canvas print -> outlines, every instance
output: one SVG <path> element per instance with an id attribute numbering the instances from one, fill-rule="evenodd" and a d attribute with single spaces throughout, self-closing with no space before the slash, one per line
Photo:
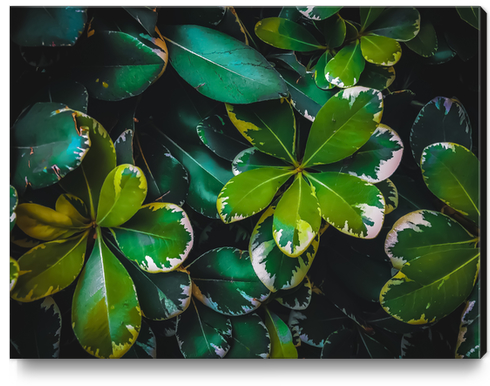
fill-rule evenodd
<path id="1" fill-rule="evenodd" d="M 171 7 L 10 7 L 10 358 L 136 358 L 333 359 L 480 358 L 486 353 L 485 266 L 481 255 L 485 212 L 482 182 L 485 154 L 485 94 L 486 14 L 481 7 L 345 7 L 339 6 L 235 7 Z"/>

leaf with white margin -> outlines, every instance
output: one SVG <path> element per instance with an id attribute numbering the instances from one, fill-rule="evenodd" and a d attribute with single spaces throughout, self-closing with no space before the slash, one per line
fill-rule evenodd
<path id="1" fill-rule="evenodd" d="M 235 176 L 241 173 L 245 172 L 249 170 L 256 169 L 264 167 L 280 167 L 284 168 L 290 166 L 284 161 L 264 153 L 260 151 L 255 147 L 251 147 L 244 150 L 237 154 L 232 163 L 232 171 Z"/>
<path id="2" fill-rule="evenodd" d="M 361 46 L 358 40 L 345 46 L 326 64 L 325 71 L 326 80 L 330 83 L 341 88 L 346 88 L 354 86 L 358 82 L 363 71 L 366 63 L 361 50 Z"/>
<path id="3" fill-rule="evenodd" d="M 102 227 L 113 227 L 121 225 L 130 219 L 140 208 L 146 197 L 147 191 L 147 181 L 143 172 L 139 167 L 129 164 L 122 164 L 113 169 L 107 176 L 101 188 L 97 212 L 96 223 Z"/>
<path id="4" fill-rule="evenodd" d="M 441 200 L 451 207 L 469 218 L 473 221 L 478 224 L 480 216 L 480 184 L 479 173 L 480 165 L 479 161 L 473 153 L 463 146 L 453 143 L 445 142 L 441 142 L 427 146 L 423 151 L 420 165 L 425 183 L 431 192 Z"/>
<path id="5" fill-rule="evenodd" d="M 461 225 L 450 217 L 439 212 L 424 210 L 417 210 L 406 215 L 397 220 L 386 236 L 385 247 L 385 251 L 392 263 L 394 268 L 401 270 L 404 264 L 426 254 L 435 253 L 439 253 L 443 254 L 457 248 L 465 248 L 474 249 L 478 239 L 473 236 Z"/>
<path id="6" fill-rule="evenodd" d="M 17 206 L 18 202 L 18 195 L 16 190 L 11 184 L 10 187 L 10 197 L 9 195 L 10 201 L 10 218 L 9 216 L 10 222 L 10 231 L 12 231 L 16 221 L 16 215 L 15 210 Z"/>
<path id="7" fill-rule="evenodd" d="M 272 225 L 275 206 L 273 205 L 268 208 L 263 214 L 257 223 L 253 231 L 250 239 L 249 250 L 253 269 L 262 282 L 270 291 L 275 292 L 279 290 L 293 288 L 299 285 L 306 275 L 310 267 L 317 252 L 319 243 L 319 233 L 303 254 L 295 258 L 290 257 L 281 252 L 273 237 Z"/>
<path id="8" fill-rule="evenodd" d="M 270 358 L 275 359 L 284 359 L 282 358 L 294 359 L 298 359 L 298 353 L 292 341 L 292 335 L 287 324 L 283 321 L 274 313 L 267 308 L 265 310 L 265 324 L 268 330 L 271 342 Z"/>
<path id="9" fill-rule="evenodd" d="M 291 257 L 297 257 L 304 252 L 315 238 L 319 231 L 321 223 L 321 213 L 317 198 L 308 183 L 303 177 L 302 172 L 295 175 L 295 180 L 278 201 L 274 214 L 273 223 L 273 235 L 277 245 L 282 252 Z"/>
<path id="10" fill-rule="evenodd" d="M 186 268 L 189 272 L 193 283 L 192 290 L 194 297 L 213 310 L 228 316 L 236 316 L 250 313 L 257 309 L 269 296 L 270 292 L 261 282 L 253 270 L 248 251 L 244 251 L 231 247 L 216 248 L 206 252 L 194 260 Z"/>
<path id="11" fill-rule="evenodd" d="M 480 307 L 481 302 L 480 283 L 477 283 L 472 292 L 466 301 L 461 317 L 458 337 L 456 345 L 455 354 L 455 358 L 481 358 L 482 343 L 481 341 L 482 321 Z"/>
<path id="12" fill-rule="evenodd" d="M 321 208 L 322 216 L 327 222 L 343 233 L 356 237 L 368 239 L 375 238 L 380 231 L 384 221 L 385 203 L 384 197 L 376 186 L 357 177 L 346 174 L 333 172 L 314 173 L 307 173 L 306 175 L 314 190 Z"/>
<path id="13" fill-rule="evenodd" d="M 323 20 L 328 18 L 340 11 L 344 7 L 340 6 L 297 6 L 298 11 L 304 16 L 312 20 Z"/>
<path id="14" fill-rule="evenodd" d="M 137 263 L 140 269 L 150 273 L 167 272 L 174 270 L 186 259 L 193 245 L 193 231 L 188 217 L 183 209 L 174 204 L 166 203 L 153 203 L 144 206 L 127 222 L 117 227 L 110 228 L 119 248 L 127 258 Z"/>
<path id="15" fill-rule="evenodd" d="M 230 319 L 225 315 L 218 313 L 203 305 L 201 302 L 191 299 L 191 304 L 186 311 L 177 317 L 177 329 L 176 336 L 180 351 L 185 358 L 224 358 L 230 349 L 230 344 L 232 337 L 232 324 Z"/>
<path id="16" fill-rule="evenodd" d="M 280 187 L 294 174 L 294 170 L 284 168 L 270 167 L 263 167 L 265 168 L 253 169 L 235 176 L 228 181 L 218 195 L 217 208 L 221 220 L 226 223 L 231 223 L 251 216 L 265 209 L 272 201 Z"/>
<path id="17" fill-rule="evenodd" d="M 398 195 L 398 191 L 394 183 L 388 178 L 376 184 L 376 186 L 380 191 L 383 195 L 385 199 L 385 215 L 390 213 L 398 207 L 399 196 Z"/>
<path id="18" fill-rule="evenodd" d="M 148 359 L 150 358 L 155 359 L 157 354 L 156 349 L 157 344 L 155 334 L 146 322 L 142 320 L 141 330 L 135 343 L 130 349 L 122 358 L 129 358 Z"/>
<path id="19" fill-rule="evenodd" d="M 368 35 L 366 36 L 362 36 L 360 40 L 360 45 L 362 54 L 365 60 L 370 63 L 385 66 L 393 66 L 401 59 L 402 51 L 400 43 L 393 39 L 384 36 Z"/>
<path id="20" fill-rule="evenodd" d="M 312 294 L 312 284 L 306 275 L 302 283 L 298 286 L 292 289 L 288 290 L 284 290 L 276 300 L 282 305 L 287 308 L 294 310 L 303 310 L 307 308 L 311 302 Z"/>
<path id="21" fill-rule="evenodd" d="M 231 347 L 225 358 L 245 359 L 246 358 L 269 358 L 270 350 L 271 346 L 269 333 L 265 325 L 260 316 L 256 313 L 252 313 L 230 319 L 232 326 L 233 334 L 231 342 Z"/>

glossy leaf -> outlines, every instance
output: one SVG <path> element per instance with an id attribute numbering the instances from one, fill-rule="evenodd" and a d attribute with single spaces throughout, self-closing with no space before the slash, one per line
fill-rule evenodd
<path id="1" fill-rule="evenodd" d="M 281 159 L 296 165 L 295 153 L 296 131 L 296 124 L 292 107 L 286 99 L 281 99 L 248 105 L 233 105 L 227 104 L 226 107 L 230 120 L 247 141 L 253 146 L 265 153 Z"/>
<path id="2" fill-rule="evenodd" d="M 95 220 L 99 197 L 101 188 L 106 177 L 116 166 L 116 155 L 114 145 L 109 135 L 102 125 L 94 119 L 80 112 L 74 112 L 78 127 L 87 127 L 90 140 L 90 150 L 84 158 L 84 162 L 75 170 L 60 181 L 60 186 L 66 191 L 81 199 L 88 207 L 91 219 Z"/>
<path id="3" fill-rule="evenodd" d="M 173 204 L 165 203 L 154 203 L 145 205 L 127 222 L 119 226 L 110 229 L 119 247 L 125 256 L 136 262 L 140 269 L 150 273 L 167 272 L 176 269 L 187 257 L 193 245 L 193 231 L 187 214 L 179 207 Z"/>
<path id="4" fill-rule="evenodd" d="M 436 35 L 438 43 L 438 46 L 435 54 L 425 59 L 426 63 L 433 65 L 437 65 L 445 63 L 449 61 L 455 57 L 457 53 L 449 46 L 444 33 L 436 29 Z"/>
<path id="5" fill-rule="evenodd" d="M 398 207 L 399 197 L 398 190 L 393 182 L 389 178 L 387 179 L 375 184 L 380 191 L 383 195 L 385 199 L 385 215 L 390 213 Z"/>
<path id="6" fill-rule="evenodd" d="M 28 184 L 34 189 L 50 186 L 58 181 L 80 165 L 91 145 L 87 130 L 79 127 L 73 116 L 74 111 L 67 109 L 62 103 L 36 103 L 23 111 L 14 124 L 10 133 L 11 137 L 12 167 L 12 185 L 22 194 Z M 50 130 L 35 130 L 39 127 L 48 127 Z"/>
<path id="7" fill-rule="evenodd" d="M 480 218 L 479 187 L 479 162 L 475 155 L 463 146 L 454 143 L 444 142 L 439 142 L 426 147 L 422 153 L 421 166 L 423 178 L 428 188 L 440 199 L 451 207 L 469 218 L 477 224 Z"/>
<path id="8" fill-rule="evenodd" d="M 267 329 L 264 323 L 258 314 L 254 313 L 249 314 L 238 317 L 230 318 L 233 334 L 231 342 L 231 347 L 225 358 L 243 359 L 250 358 L 261 358 L 265 359 L 269 357 L 270 349 L 270 337 Z"/>
<path id="9" fill-rule="evenodd" d="M 229 247 L 212 249 L 201 255 L 185 268 L 190 272 L 193 283 L 192 289 L 194 297 L 215 311 L 230 316 L 237 316 L 251 313 L 261 305 L 268 297 L 270 292 L 261 282 L 253 270 L 248 252 Z"/>
<path id="10" fill-rule="evenodd" d="M 297 6 L 297 8 L 301 14 L 309 19 L 314 20 L 323 20 L 329 18 L 338 12 L 343 8 L 339 7 L 315 6 Z"/>
<path id="11" fill-rule="evenodd" d="M 306 251 L 298 257 L 292 258 L 281 252 L 273 237 L 272 225 L 275 206 L 270 206 L 260 218 L 255 227 L 250 238 L 250 245 L 249 249 L 252 266 L 255 272 L 264 285 L 272 292 L 296 287 L 303 281 L 313 261 L 318 249 L 319 239 L 318 235 L 312 242 Z"/>
<path id="12" fill-rule="evenodd" d="M 321 225 L 321 213 L 317 198 L 308 183 L 303 177 L 302 173 L 296 174 L 294 182 L 282 196 L 279 201 L 275 210 L 273 220 L 273 233 L 274 239 L 280 250 L 288 256 L 297 257 L 305 252 L 318 233 Z"/>
<path id="13" fill-rule="evenodd" d="M 300 288 L 295 288 L 288 290 L 283 291 L 281 297 L 277 297 L 276 300 L 282 305 L 287 308 L 294 310 L 304 310 L 310 305 L 312 296 L 312 285 L 310 281 L 306 275 L 302 283 L 298 286 L 296 286 Z"/>
<path id="14" fill-rule="evenodd" d="M 481 346 L 481 334 L 482 324 L 480 307 L 481 291 L 479 282 L 475 287 L 466 302 L 461 316 L 461 320 L 458 337 L 456 344 L 455 355 L 456 358 L 480 358 L 482 349 Z"/>
<path id="15" fill-rule="evenodd" d="M 361 31 L 363 31 L 367 29 L 380 15 L 383 11 L 384 11 L 385 7 L 380 7 L 376 6 L 378 7 L 361 7 L 359 8 L 361 21 Z"/>
<path id="16" fill-rule="evenodd" d="M 223 188 L 218 196 L 217 205 L 218 212 L 223 222 L 228 223 L 238 221 L 251 216 L 265 209 L 272 201 L 279 188 L 294 174 L 292 170 L 269 167 L 254 169 L 234 176 Z"/>
<path id="17" fill-rule="evenodd" d="M 123 164 L 112 170 L 107 176 L 101 188 L 97 213 L 96 223 L 102 227 L 113 227 L 121 225 L 130 219 L 140 208 L 146 197 L 147 189 L 147 183 L 146 178 L 142 170 L 137 167 L 130 164 Z"/>
<path id="18" fill-rule="evenodd" d="M 258 51 L 231 37 L 220 32 L 204 27 L 193 25 L 185 25 L 181 26 L 168 26 L 164 32 L 165 38 L 169 44 L 169 54 L 172 65 L 185 80 L 202 94 L 212 99 L 228 103 L 250 103 L 272 99 L 278 99 L 286 95 L 286 86 L 275 70 Z M 235 51 L 233 55 L 227 55 L 231 50 Z"/>
<path id="19" fill-rule="evenodd" d="M 141 330 L 136 341 L 127 353 L 122 358 L 145 359 L 155 359 L 157 352 L 156 348 L 157 344 L 156 338 L 154 333 L 152 330 L 144 320 L 142 320 Z"/>
<path id="20" fill-rule="evenodd" d="M 391 85 L 395 80 L 396 76 L 394 66 L 388 67 L 366 63 L 365 68 L 358 83 L 359 86 L 376 89 L 381 91 L 391 86 Z"/>
<path id="21" fill-rule="evenodd" d="M 428 146 L 437 142 L 453 142 L 463 146 L 468 149 L 472 149 L 472 129 L 468 114 L 463 106 L 457 99 L 441 97 L 436 97 L 429 102 L 421 109 L 412 126 L 410 134 L 410 146 L 415 160 L 419 165 L 423 149 Z"/>
<path id="22" fill-rule="evenodd" d="M 325 75 L 325 71 L 326 65 L 333 57 L 333 56 L 327 49 L 320 57 L 315 65 L 314 70 L 315 70 L 314 75 L 314 79 L 317 87 L 323 90 L 333 89 L 334 85 L 328 82 Z"/>
<path id="23" fill-rule="evenodd" d="M 271 60 L 275 62 L 278 61 L 287 68 L 292 70 L 301 76 L 305 76 L 307 71 L 306 67 L 299 61 L 297 56 L 294 51 L 282 51 L 278 52 L 274 52 L 267 55 L 266 59 Z"/>
<path id="24" fill-rule="evenodd" d="M 13 7 L 11 14 L 12 29 L 11 33 L 11 37 L 14 42 L 21 46 L 33 47 L 44 46 L 52 47 L 61 46 L 71 46 L 75 44 L 85 28 L 85 24 L 87 20 L 87 13 L 86 9 L 78 7 Z"/>
<path id="25" fill-rule="evenodd" d="M 292 341 L 292 337 L 291 332 L 286 324 L 274 313 L 267 308 L 266 307 L 265 318 L 265 324 L 269 333 L 271 343 L 270 358 L 275 359 L 297 359 L 298 355 L 297 351 Z"/>
<path id="26" fill-rule="evenodd" d="M 77 61 L 74 66 L 75 78 L 87 87 L 90 95 L 95 98 L 108 101 L 117 101 L 141 94 L 162 74 L 168 62 L 167 47 L 162 39 L 140 34 L 141 40 L 126 33 L 117 31 L 101 31 L 91 30 L 90 35 L 79 48 Z"/>
<path id="27" fill-rule="evenodd" d="M 341 15 L 337 13 L 329 18 L 318 24 L 322 31 L 323 35 L 325 39 L 325 45 L 330 49 L 336 48 L 342 45 L 344 41 L 346 34 L 346 24 L 344 19 L 340 16 Z"/>
<path id="28" fill-rule="evenodd" d="M 361 36 L 360 42 L 360 46 L 363 57 L 367 62 L 384 66 L 392 66 L 400 60 L 402 52 L 400 44 L 396 40 L 382 36 L 371 35 Z"/>
<path id="29" fill-rule="evenodd" d="M 370 239 L 376 237 L 381 229 L 384 219 L 385 203 L 384 198 L 380 191 L 373 185 L 357 177 L 341 173 L 328 172 L 313 174 L 308 174 L 307 178 L 311 182 L 320 205 L 322 216 L 327 222 L 342 232 L 355 237 Z"/>
<path id="30" fill-rule="evenodd" d="M 90 256 L 87 261 L 78 281 L 73 298 L 72 315 L 72 325 L 74 333 L 84 350 L 99 358 L 118 358 L 124 355 L 136 341 L 141 327 L 141 313 L 133 281 L 123 266 L 109 249 L 98 231 L 96 243 Z"/>
<path id="31" fill-rule="evenodd" d="M 19 270 L 20 270 L 19 266 L 16 260 L 11 257 L 10 258 L 10 262 L 9 267 L 10 265 L 10 271 L 9 275 L 10 281 L 9 283 L 10 287 L 10 292 L 14 289 L 15 285 L 16 285 L 19 274 Z"/>
<path id="32" fill-rule="evenodd" d="M 308 52 L 318 50 L 324 48 L 306 28 L 299 24 L 290 20 L 277 17 L 271 17 L 260 20 L 255 26 L 255 34 L 264 42 L 273 46 L 273 47 L 300 52 Z"/>
<path id="33" fill-rule="evenodd" d="M 480 12 L 481 8 L 479 7 L 456 7 L 456 10 L 461 18 L 463 20 L 469 24 L 473 27 L 479 30 L 480 28 Z"/>
<path id="34" fill-rule="evenodd" d="M 232 171 L 235 176 L 246 171 L 266 167 L 278 167 L 285 168 L 289 166 L 287 163 L 277 158 L 268 155 L 260 151 L 256 147 L 252 147 L 244 150 L 239 153 L 235 158 L 232 163 Z"/>
<path id="35" fill-rule="evenodd" d="M 358 87 L 340 91 L 325 104 L 318 113 L 315 121 L 312 125 L 306 146 L 302 167 L 336 162 L 351 155 L 367 142 L 376 129 L 381 119 L 383 108 L 382 94 L 376 90 Z"/>
<path id="36" fill-rule="evenodd" d="M 87 232 L 84 235 L 64 240 L 56 240 L 36 246 L 21 256 L 17 262 L 19 266 L 19 275 L 16 286 L 11 293 L 11 297 L 17 301 L 26 302 L 30 302 L 56 293 L 70 285 L 77 277 L 82 270 L 87 246 Z"/>
<path id="37" fill-rule="evenodd" d="M 358 40 L 345 46 L 336 54 L 334 58 L 327 63 L 325 70 L 325 74 L 327 81 L 341 88 L 346 88 L 354 86 L 359 80 L 365 66 L 365 61 L 362 55 L 361 46 Z"/>
<path id="38" fill-rule="evenodd" d="M 115 152 L 116 150 L 117 165 L 130 164 L 134 165 L 133 150 L 133 134 L 134 132 L 131 128 L 122 132 L 117 138 L 114 142 Z"/>
<path id="39" fill-rule="evenodd" d="M 411 40 L 419 33 L 420 27 L 420 15 L 418 10 L 412 7 L 390 7 L 383 10 L 383 11 L 370 25 L 368 29 L 370 34 L 383 36 L 404 42 Z"/>
<path id="40" fill-rule="evenodd" d="M 16 221 L 16 215 L 15 211 L 17 207 L 18 201 L 18 195 L 16 189 L 12 186 L 10 185 L 9 203 L 10 209 L 10 215 L 9 219 L 10 227 L 10 231 L 12 231 Z"/>
<path id="41" fill-rule="evenodd" d="M 232 323 L 228 317 L 214 311 L 197 301 L 191 300 L 191 304 L 186 312 L 178 316 L 177 323 L 177 331 L 176 336 L 179 347 L 182 354 L 185 358 L 223 358 L 229 352 L 232 335 Z"/>
<path id="42" fill-rule="evenodd" d="M 420 31 L 417 36 L 409 41 L 405 42 L 406 46 L 411 50 L 423 57 L 428 57 L 432 56 L 437 52 L 438 46 L 438 41 L 436 31 L 433 25 L 430 20 L 426 18 L 421 19 Z"/>

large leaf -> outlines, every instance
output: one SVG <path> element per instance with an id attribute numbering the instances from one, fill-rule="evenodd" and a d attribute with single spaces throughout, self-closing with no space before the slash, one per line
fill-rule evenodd
<path id="1" fill-rule="evenodd" d="M 232 325 L 232 331 L 233 331 L 230 350 L 227 354 L 226 358 L 242 359 L 251 358 L 268 358 L 270 351 L 270 337 L 267 329 L 264 323 L 258 314 L 254 313 L 249 314 L 238 317 L 230 318 Z"/>
<path id="2" fill-rule="evenodd" d="M 258 308 L 268 297 L 270 292 L 261 282 L 253 270 L 248 252 L 229 247 L 212 249 L 201 255 L 185 268 L 190 272 L 193 283 L 192 289 L 194 297 L 213 310 L 229 316 L 237 316 L 247 314 Z"/>
<path id="3" fill-rule="evenodd" d="M 368 30 L 370 34 L 388 37 L 400 41 L 405 42 L 411 40 L 419 33 L 420 27 L 420 15 L 417 9 L 410 7 L 391 7 L 383 10 L 376 19 L 369 26 Z"/>
<path id="4" fill-rule="evenodd" d="M 232 163 L 232 171 L 235 176 L 246 171 L 266 167 L 281 167 L 283 168 L 288 166 L 287 163 L 279 159 L 266 154 L 260 151 L 256 147 L 252 147 L 244 150 L 238 154 L 236 156 Z"/>
<path id="5" fill-rule="evenodd" d="M 294 258 L 285 255 L 279 248 L 274 240 L 272 227 L 275 206 L 270 206 L 264 213 L 256 224 L 250 239 L 250 244 L 249 251 L 253 269 L 259 278 L 266 287 L 273 292 L 284 289 L 294 288 L 300 284 L 305 277 L 318 250 L 319 238 L 319 234 L 312 242 L 305 252 L 299 256 Z"/>
<path id="6" fill-rule="evenodd" d="M 91 143 L 90 150 L 86 155 L 81 165 L 63 179 L 60 183 L 61 187 L 66 191 L 81 199 L 87 206 L 89 210 L 91 219 L 95 220 L 99 197 L 101 188 L 106 177 L 116 166 L 116 155 L 114 145 L 109 135 L 102 125 L 94 119 L 86 115 L 79 112 L 73 112 L 78 127 L 87 127 Z"/>
<path id="7" fill-rule="evenodd" d="M 383 109 L 383 99 L 379 91 L 362 87 L 356 87 L 341 91 L 327 101 L 318 113 L 309 134 L 303 159 L 302 166 L 325 164 L 336 162 L 352 154 L 368 141 L 380 122 Z"/>
<path id="8" fill-rule="evenodd" d="M 19 193 L 23 193 L 28 184 L 34 189 L 52 185 L 58 181 L 80 165 L 91 145 L 91 140 L 85 128 L 80 128 L 81 125 L 76 122 L 72 110 L 67 109 L 62 103 L 37 103 L 24 110 L 14 124 L 10 132 L 11 137 L 12 167 L 12 184 Z M 39 131 L 40 126 L 46 128 Z"/>
<path id="9" fill-rule="evenodd" d="M 176 337 L 181 352 L 185 358 L 223 358 L 230 349 L 230 345 L 232 334 L 232 325 L 230 319 L 226 316 L 216 312 L 205 306 L 200 302 L 191 300 L 191 304 L 186 312 L 178 316 Z"/>
<path id="10" fill-rule="evenodd" d="M 305 252 L 318 233 L 321 225 L 321 213 L 317 198 L 308 183 L 303 177 L 302 173 L 297 173 L 293 183 L 283 195 L 280 199 L 274 212 L 273 225 L 273 233 L 274 239 L 280 250 L 287 255 L 293 257 L 297 257 Z"/>
<path id="11" fill-rule="evenodd" d="M 125 256 L 136 263 L 143 270 L 150 273 L 167 272 L 176 269 L 187 257 L 193 245 L 193 231 L 187 214 L 178 206 L 168 203 L 153 203 L 145 205 L 127 222 L 119 226 L 110 229 L 119 247 Z"/>
<path id="12" fill-rule="evenodd" d="M 24 302 L 30 302 L 50 295 L 56 293 L 65 288 L 73 282 L 81 271 L 83 266 L 87 245 L 87 238 L 88 232 L 83 235 L 64 240 L 57 240 L 38 245 L 22 255 L 18 261 L 19 269 L 19 276 L 15 287 L 11 293 L 13 299 Z"/>
<path id="13" fill-rule="evenodd" d="M 78 7 L 12 7 L 11 12 L 11 39 L 17 44 L 21 46 L 34 47 L 45 46 L 49 47 L 64 46 L 71 46 L 75 44 L 85 28 L 85 24 L 87 20 L 87 13 L 86 9 Z"/>
<path id="14" fill-rule="evenodd" d="M 285 168 L 263 167 L 265 168 L 253 169 L 235 176 L 225 185 L 218 196 L 217 205 L 219 215 L 223 222 L 228 223 L 238 221 L 251 216 L 265 209 L 272 201 L 279 188 L 294 174 L 294 171 Z"/>
<path id="15" fill-rule="evenodd" d="M 370 239 L 376 237 L 380 231 L 384 220 L 385 202 L 384 197 L 375 186 L 357 177 L 342 173 L 328 172 L 314 174 L 307 174 L 307 178 L 311 183 L 320 205 L 322 216 L 326 221 L 342 232 L 356 237 Z"/>
<path id="16" fill-rule="evenodd" d="M 297 6 L 297 8 L 301 14 L 309 19 L 316 20 L 323 20 L 329 18 L 338 12 L 342 9 L 342 7 L 336 6 L 329 6 L 331 7 L 323 6 Z"/>
<path id="17" fill-rule="evenodd" d="M 289 102 L 285 99 L 281 99 L 246 105 L 226 105 L 228 114 L 232 122 L 238 130 L 250 144 L 265 153 L 281 159 L 293 164 L 297 164 L 295 157 L 296 125 L 293 110 Z"/>
<path id="18" fill-rule="evenodd" d="M 424 180 L 428 187 L 435 195 L 449 206 L 467 216 L 473 221 L 478 224 L 480 216 L 479 189 L 479 162 L 475 155 L 469 150 L 463 146 L 454 143 L 444 142 L 439 142 L 431 145 L 425 148 L 422 154 L 421 167 Z"/>
<path id="19" fill-rule="evenodd" d="M 298 359 L 298 354 L 292 340 L 292 335 L 287 324 L 283 321 L 273 312 L 266 308 L 265 317 L 265 324 L 269 333 L 271 343 L 270 358 L 275 359 Z"/>
<path id="20" fill-rule="evenodd" d="M 106 245 L 100 232 L 98 232 L 96 243 L 78 281 L 73 298 L 72 315 L 72 326 L 76 337 L 85 351 L 99 358 L 118 358 L 124 355 L 136 341 L 141 327 L 141 313 L 134 284 L 126 270 Z"/>
<path id="21" fill-rule="evenodd" d="M 147 189 L 147 181 L 143 171 L 139 168 L 130 164 L 124 164 L 115 168 L 107 176 L 101 189 L 100 194 L 96 222 L 100 227 L 113 227 L 121 225 L 130 219 L 139 209 L 146 197 Z"/>
<path id="22" fill-rule="evenodd" d="M 169 46 L 170 61 L 178 73 L 191 85 L 204 95 L 216 100 L 229 103 L 251 103 L 264 100 L 275 99 L 285 96 L 287 92 L 286 85 L 274 69 L 258 51 L 231 37 L 220 32 L 204 27 L 193 25 L 182 25 L 166 27 L 164 34 Z M 233 51 L 233 55 L 228 54 Z"/>
<path id="23" fill-rule="evenodd" d="M 98 99 L 110 101 L 117 101 L 141 94 L 161 75 L 167 64 L 167 48 L 163 39 L 155 38 L 141 34 L 141 40 L 126 33 L 117 31 L 101 31 L 91 30 L 89 36 L 79 48 L 77 60 L 74 65 L 74 77 L 87 88 L 91 96 Z"/>
<path id="24" fill-rule="evenodd" d="M 361 51 L 364 58 L 367 62 L 384 66 L 392 66 L 400 60 L 402 52 L 400 44 L 396 40 L 382 36 L 368 35 L 361 37 L 360 42 Z"/>
<path id="25" fill-rule="evenodd" d="M 327 48 L 320 44 L 312 34 L 302 25 L 284 18 L 275 17 L 271 17 L 260 20 L 255 26 L 255 34 L 263 41 L 277 48 L 296 51 L 299 52 L 308 52 Z"/>
<path id="26" fill-rule="evenodd" d="M 12 186 L 10 185 L 9 201 L 10 213 L 9 219 L 10 227 L 10 231 L 12 231 L 16 221 L 16 215 L 15 211 L 17 207 L 18 201 L 18 195 L 16 189 Z"/>
<path id="27" fill-rule="evenodd" d="M 327 64 L 325 68 L 325 76 L 327 81 L 341 88 L 353 87 L 359 80 L 365 66 L 365 61 L 362 55 L 361 46 L 358 40 L 342 48 Z"/>
<path id="28" fill-rule="evenodd" d="M 410 146 L 416 162 L 420 164 L 421 155 L 424 148 L 436 142 L 453 142 L 461 145 L 471 150 L 472 146 L 472 130 L 469 118 L 463 106 L 457 99 L 441 97 L 436 97 L 429 102 L 421 109 L 412 126 L 410 134 Z"/>

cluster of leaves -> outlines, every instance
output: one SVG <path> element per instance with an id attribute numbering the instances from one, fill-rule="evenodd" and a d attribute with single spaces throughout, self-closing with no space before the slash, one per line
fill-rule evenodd
<path id="1" fill-rule="evenodd" d="M 479 111 L 464 109 L 479 96 L 463 71 L 457 85 L 443 77 L 444 87 L 432 80 L 433 91 L 419 81 L 414 71 L 464 65 L 476 72 L 478 46 L 460 44 L 466 38 L 478 39 L 480 8 L 444 8 L 447 18 L 435 18 L 432 9 L 312 7 L 256 8 L 11 8 L 12 87 L 28 85 L 37 92 L 12 96 L 10 218 L 11 353 L 13 357 L 278 358 L 345 358 L 478 357 L 485 349 L 480 347 L 480 215 L 478 137 L 470 123 L 479 120 Z M 457 92 L 460 99 L 429 93 Z"/>

